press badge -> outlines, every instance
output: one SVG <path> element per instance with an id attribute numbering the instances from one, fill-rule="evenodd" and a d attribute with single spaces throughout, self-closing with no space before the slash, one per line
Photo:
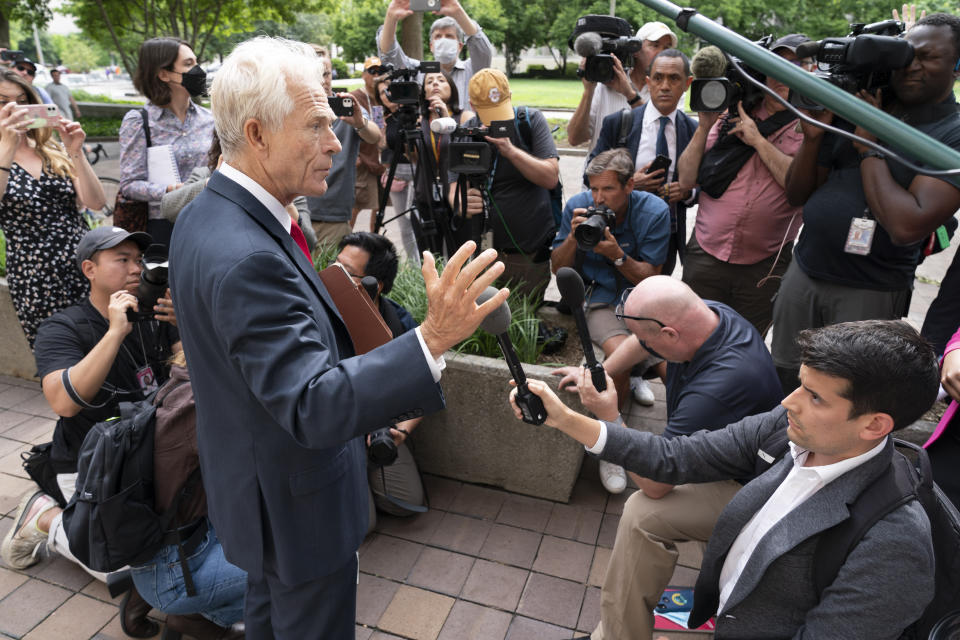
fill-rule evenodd
<path id="1" fill-rule="evenodd" d="M 145 393 L 151 393 L 157 389 L 157 385 L 155 375 L 149 364 L 136 371 L 136 377 L 141 390 Z"/>
<path id="2" fill-rule="evenodd" d="M 866 209 L 864 217 L 857 217 L 852 219 L 844 249 L 846 253 L 866 256 L 870 253 L 876 227 L 876 220 L 868 217 L 869 210 Z"/>

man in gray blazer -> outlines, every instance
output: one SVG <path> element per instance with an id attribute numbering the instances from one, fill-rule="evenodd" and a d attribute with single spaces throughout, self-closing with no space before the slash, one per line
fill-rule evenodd
<path id="1" fill-rule="evenodd" d="M 427 253 L 423 270 L 430 309 L 422 326 L 358 357 L 342 316 L 309 260 L 301 232 L 284 208 L 298 195 L 321 195 L 339 143 L 331 127 L 335 119 L 322 86 L 322 62 L 308 45 L 261 36 L 238 46 L 223 63 L 211 89 L 212 108 L 224 158 L 203 192 L 182 213 L 174 229 L 170 258 L 170 284 L 195 394 L 200 461 L 210 517 L 228 559 L 249 573 L 245 604 L 246 637 L 252 640 L 353 639 L 356 601 L 357 549 L 367 529 L 365 434 L 380 427 L 441 409 L 444 402 L 438 386 L 443 352 L 472 333 L 484 316 L 507 299 L 505 289 L 479 307 L 474 300 L 504 269 L 496 260 L 492 249 L 465 264 L 475 247 L 469 242 L 452 256 L 441 276 Z"/>
<path id="2" fill-rule="evenodd" d="M 730 502 L 716 524 L 705 551 L 688 626 L 695 629 L 716 614 L 716 639 L 833 638 L 876 640 L 898 638 L 903 629 L 919 617 L 933 596 L 934 560 L 929 521 L 918 501 L 906 503 L 875 523 L 846 558 L 834 581 L 819 595 L 812 581 L 814 550 L 822 533 L 849 517 L 848 505 L 890 465 L 894 455 L 890 432 L 911 424 L 933 404 L 938 388 L 938 364 L 933 350 L 908 323 L 897 321 L 861 321 L 802 332 L 798 337 L 803 360 L 798 388 L 770 413 L 752 416 L 717 431 L 701 431 L 687 437 L 666 439 L 658 435 L 621 428 L 572 412 L 541 381 L 529 381 L 530 390 L 542 398 L 548 413 L 547 423 L 583 443 L 589 451 L 647 477 L 672 484 L 752 477 L 767 436 L 785 428 L 790 441 L 790 452 L 742 488 Z M 657 336 L 655 320 L 637 317 L 627 323 L 657 350 L 669 336 Z M 599 395 L 585 377 L 580 387 L 585 404 L 617 406 L 612 384 Z M 636 316 L 637 300 L 628 298 L 625 312 Z M 592 640 L 610 637 L 597 630 Z M 637 606 L 652 609 L 650 602 L 637 602 Z"/>

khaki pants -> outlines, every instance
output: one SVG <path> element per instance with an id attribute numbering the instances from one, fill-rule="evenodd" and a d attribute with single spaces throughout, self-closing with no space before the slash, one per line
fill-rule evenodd
<path id="1" fill-rule="evenodd" d="M 336 222 L 312 221 L 312 225 L 316 235 L 318 249 L 325 247 L 336 247 L 342 238 L 352 232 L 349 222 Z"/>
<path id="2" fill-rule="evenodd" d="M 650 640 L 653 633 L 653 611 L 673 575 L 679 554 L 675 543 L 686 541 L 707 542 L 722 510 L 741 487 L 740 483 L 728 481 L 678 486 L 660 500 L 650 500 L 640 490 L 629 497 L 624 507 L 601 593 L 601 621 L 591 636 L 591 640 Z"/>

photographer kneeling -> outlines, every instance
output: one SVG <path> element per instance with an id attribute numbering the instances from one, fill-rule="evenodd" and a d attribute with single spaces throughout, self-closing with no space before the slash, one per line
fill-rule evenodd
<path id="1" fill-rule="evenodd" d="M 423 418 L 415 417 L 371 433 L 368 437 L 369 522 L 367 532 L 371 532 L 376 527 L 376 509 L 395 516 L 409 516 L 426 510 L 423 486 L 415 460 L 404 441 Z M 340 240 L 336 262 L 343 266 L 358 285 L 367 276 L 377 279 L 377 288 L 374 303 L 394 337 L 416 328 L 417 324 L 408 311 L 385 295 L 391 291 L 398 269 L 398 258 L 393 244 L 385 236 L 367 232 L 354 232 Z"/>
<path id="2" fill-rule="evenodd" d="M 537 109 L 512 106 L 509 82 L 502 72 L 492 69 L 483 69 L 475 74 L 469 84 L 470 103 L 477 116 L 466 123 L 465 127 L 490 127 L 491 123 L 513 121 L 507 137 L 482 137 L 492 148 L 491 168 L 479 183 L 473 179 L 467 194 L 466 215 L 472 217 L 481 214 L 488 203 L 488 217 L 486 228 L 493 231 L 492 247 L 496 248 L 505 267 L 501 280 L 514 283 L 510 292 L 523 296 L 537 292 L 540 299 L 550 279 L 550 245 L 556 230 L 552 212 L 551 192 L 559 182 L 558 152 L 545 118 Z"/>
<path id="3" fill-rule="evenodd" d="M 560 229 L 553 242 L 551 261 L 554 272 L 563 267 L 574 267 L 581 275 L 588 286 L 585 309 L 591 339 L 599 345 L 607 358 L 630 334 L 624 322 L 615 316 L 614 309 L 624 292 L 649 276 L 659 274 L 667 256 L 670 230 L 670 213 L 667 203 L 650 192 L 634 190 L 634 164 L 625 148 L 603 151 L 588 164 L 586 172 L 591 191 L 578 193 L 568 200 L 563 212 Z M 626 480 L 621 469 L 613 475 L 601 473 L 605 488 L 617 493 L 625 488 Z M 628 370 L 613 377 L 621 403 L 627 398 Z"/>

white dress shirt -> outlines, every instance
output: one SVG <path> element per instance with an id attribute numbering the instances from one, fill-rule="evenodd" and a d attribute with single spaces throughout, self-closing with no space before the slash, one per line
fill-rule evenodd
<path id="1" fill-rule="evenodd" d="M 726 558 L 720 574 L 719 585 L 720 589 L 718 613 L 722 612 L 727 601 L 758 543 L 776 524 L 815 493 L 840 476 L 870 460 L 881 452 L 886 443 L 885 439 L 863 454 L 830 465 L 803 467 L 809 452 L 790 442 L 789 446 L 794 465 L 784 480 L 758 512 L 751 518 L 734 541 Z"/>
<path id="2" fill-rule="evenodd" d="M 280 202 L 257 182 L 242 172 L 223 161 L 218 171 L 225 177 L 233 181 L 246 190 L 263 205 L 277 220 L 289 235 L 293 223 L 289 214 Z M 435 382 L 439 382 L 445 363 L 443 355 L 434 360 L 423 338 L 419 325 L 415 331 L 428 366 Z"/>
<path id="3" fill-rule="evenodd" d="M 661 116 L 666 115 L 669 119 L 665 132 L 669 155 L 672 162 L 667 175 L 674 175 L 677 159 L 677 138 L 676 121 L 678 109 L 674 109 L 670 114 L 661 114 L 652 102 L 648 102 L 644 111 L 641 136 L 636 155 L 635 170 L 639 170 L 654 160 L 656 156 L 656 148 L 660 125 L 659 120 Z"/>

